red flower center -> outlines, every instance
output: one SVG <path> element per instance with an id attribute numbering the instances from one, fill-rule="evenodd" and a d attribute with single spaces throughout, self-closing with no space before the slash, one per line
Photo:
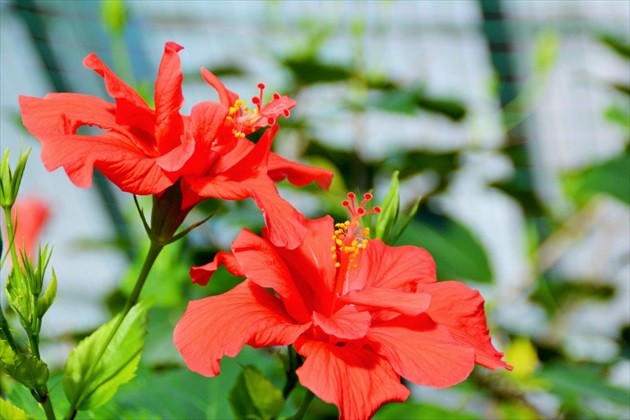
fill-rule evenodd
<path id="1" fill-rule="evenodd" d="M 225 123 L 233 125 L 232 132 L 236 138 L 244 138 L 247 134 L 251 133 L 261 127 L 274 125 L 276 119 L 275 114 L 279 110 L 273 109 L 268 112 L 266 108 L 273 108 L 274 103 L 280 101 L 281 97 L 278 93 L 274 93 L 273 98 L 270 102 L 263 107 L 263 95 L 265 86 L 262 82 L 257 85 L 260 94 L 256 97 L 252 97 L 251 101 L 256 107 L 252 109 L 242 99 L 237 99 L 234 103 L 228 110 L 228 115 Z M 289 109 L 284 108 L 279 111 L 287 118 L 290 113 Z"/>
<path id="2" fill-rule="evenodd" d="M 360 219 L 367 215 L 381 212 L 379 205 L 367 210 L 366 205 L 374 197 L 369 193 L 365 193 L 362 200 L 357 207 L 355 201 L 356 195 L 350 191 L 347 196 L 349 200 L 343 200 L 342 205 L 347 208 L 350 214 L 350 220 L 335 225 L 336 229 L 332 237 L 334 244 L 331 248 L 332 257 L 335 262 L 335 267 L 337 268 L 335 282 L 335 296 L 340 296 L 343 292 L 347 270 L 357 268 L 358 266 L 358 257 L 361 251 L 367 248 L 369 241 L 370 229 L 362 225 Z"/>

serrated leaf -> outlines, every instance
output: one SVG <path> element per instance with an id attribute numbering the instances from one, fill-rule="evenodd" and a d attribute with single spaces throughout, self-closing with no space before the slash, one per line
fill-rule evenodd
<path id="1" fill-rule="evenodd" d="M 400 185 L 398 177 L 399 172 L 395 171 L 392 176 L 388 191 L 380 206 L 381 208 L 381 212 L 377 219 L 375 227 L 375 237 L 382 239 L 389 236 L 389 233 L 394 225 L 395 222 L 398 215 L 399 201 L 399 189 Z"/>
<path id="2" fill-rule="evenodd" d="M 149 306 L 144 302 L 140 302 L 133 307 L 120 323 L 121 314 L 100 327 L 96 331 L 79 343 L 69 356 L 64 369 L 63 387 L 67 397 L 73 406 L 80 410 L 89 410 L 103 405 L 113 397 L 119 387 L 133 378 L 140 360 L 146 333 L 146 314 Z M 119 328 L 115 329 L 120 321 Z"/>
<path id="3" fill-rule="evenodd" d="M 16 406 L 10 402 L 0 398 L 0 418 L 4 419 L 21 420 L 26 420 L 30 417 L 20 408 Z"/>
<path id="4" fill-rule="evenodd" d="M 50 282 L 43 295 L 40 296 L 37 301 L 37 313 L 39 318 L 42 318 L 52 304 L 56 296 L 57 288 L 57 281 L 55 272 L 53 270 Z"/>
<path id="5" fill-rule="evenodd" d="M 472 233 L 464 226 L 450 218 L 429 212 L 423 212 L 418 214 L 398 240 L 397 244 L 408 244 L 422 247 L 427 249 L 436 261 L 438 277 L 441 280 L 458 279 L 467 279 L 486 283 L 492 281 L 492 272 L 486 252 Z"/>
<path id="6" fill-rule="evenodd" d="M 282 392 L 278 389 L 254 366 L 246 366 L 243 369 L 230 393 L 230 403 L 236 415 L 240 418 L 252 418 L 269 419 L 276 418 L 282 410 L 284 403 Z"/>
<path id="7" fill-rule="evenodd" d="M 36 389 L 47 382 L 49 375 L 48 366 L 42 361 L 31 355 L 18 353 L 15 353 L 6 340 L 0 338 L 0 363 L 7 374 L 30 389 Z"/>

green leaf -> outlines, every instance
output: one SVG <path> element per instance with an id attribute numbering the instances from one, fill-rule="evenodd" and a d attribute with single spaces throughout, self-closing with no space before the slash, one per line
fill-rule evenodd
<path id="1" fill-rule="evenodd" d="M 426 211 L 418 214 L 398 240 L 397 244 L 408 244 L 422 247 L 427 249 L 436 261 L 438 278 L 442 280 L 455 279 L 467 279 L 482 282 L 491 282 L 493 276 L 486 252 L 479 242 L 468 229 L 459 223 L 447 217 Z"/>
<path id="2" fill-rule="evenodd" d="M 282 392 L 278 389 L 254 366 L 246 366 L 243 369 L 230 393 L 230 403 L 236 415 L 240 418 L 272 419 L 277 417 L 282 410 L 284 403 Z"/>
<path id="3" fill-rule="evenodd" d="M 628 391 L 611 385 L 606 383 L 605 372 L 600 368 L 595 366 L 572 364 L 557 363 L 557 364 L 546 365 L 542 372 L 538 376 L 549 381 L 553 392 L 562 397 L 571 398 L 576 397 L 580 400 L 586 397 L 591 398 L 600 398 L 621 406 L 628 406 Z"/>
<path id="4" fill-rule="evenodd" d="M 613 51 L 623 58 L 630 60 L 630 43 L 626 39 L 622 39 L 616 35 L 610 34 L 602 34 L 599 38 L 601 42 L 607 46 Z"/>
<path id="5" fill-rule="evenodd" d="M 146 333 L 146 314 L 148 310 L 148 305 L 143 301 L 134 306 L 121 322 L 121 313 L 107 323 L 98 328 L 95 332 L 79 343 L 71 353 L 64 368 L 63 388 L 68 399 L 75 408 L 82 410 L 92 409 L 107 403 L 115 394 L 119 386 L 127 382 L 133 378 L 141 357 Z"/>
<path id="6" fill-rule="evenodd" d="M 399 189 L 400 185 L 398 177 L 399 172 L 395 171 L 392 176 L 389 189 L 381 204 L 381 212 L 377 219 L 375 227 L 375 237 L 382 239 L 388 236 L 395 222 L 398 215 L 399 199 Z"/>
<path id="7" fill-rule="evenodd" d="M 481 417 L 474 414 L 446 408 L 435 405 L 422 403 L 406 402 L 404 403 L 388 404 L 381 408 L 374 416 L 375 420 L 384 419 L 412 420 L 429 419 L 441 419 L 468 420 L 481 419 Z"/>
<path id="8" fill-rule="evenodd" d="M 52 276 L 50 282 L 43 295 L 40 296 L 37 301 L 37 314 L 39 318 L 42 318 L 52 304 L 56 296 L 57 288 L 57 282 L 56 275 L 53 268 Z"/>
<path id="9" fill-rule="evenodd" d="M 400 236 L 407 228 L 415 216 L 418 210 L 422 197 L 418 197 L 413 203 L 411 207 L 408 212 L 404 213 L 400 213 L 397 219 L 395 229 L 392 236 L 389 239 L 388 243 L 395 242 Z"/>
<path id="10" fill-rule="evenodd" d="M 20 408 L 14 405 L 10 402 L 0 398 L 0 418 L 4 419 L 21 420 L 25 420 L 29 419 L 28 415 Z"/>
<path id="11" fill-rule="evenodd" d="M 413 87 L 389 85 L 381 90 L 369 103 L 370 106 L 392 112 L 412 115 L 421 110 L 446 117 L 452 121 L 459 122 L 466 116 L 467 111 L 460 101 L 447 98 L 440 98 L 427 96 L 422 87 L 417 85 Z"/>
<path id="12" fill-rule="evenodd" d="M 346 81 L 350 78 L 351 74 L 350 70 L 343 65 L 331 64 L 325 63 L 314 57 L 309 56 L 307 57 L 294 57 L 286 58 L 283 63 L 291 72 L 298 82 L 305 85 L 318 83 Z"/>
<path id="13" fill-rule="evenodd" d="M 36 389 L 43 385 L 47 382 L 49 375 L 48 366 L 42 361 L 31 355 L 19 353 L 15 353 L 8 343 L 5 339 L 0 339 L 0 363 L 7 374 L 30 389 Z"/>
<path id="14" fill-rule="evenodd" d="M 579 203 L 584 203 L 594 195 L 601 193 L 607 194 L 620 200 L 626 204 L 630 204 L 630 167 L 630 152 L 626 151 L 606 161 L 586 168 L 580 171 L 567 174 L 563 178 L 565 190 L 573 198 Z"/>

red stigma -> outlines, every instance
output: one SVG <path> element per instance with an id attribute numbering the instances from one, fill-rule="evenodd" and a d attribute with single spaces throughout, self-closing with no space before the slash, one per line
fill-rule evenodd
<path id="1" fill-rule="evenodd" d="M 260 83 L 256 86 L 261 90 L 264 90 L 265 89 L 265 85 L 264 83 Z"/>
<path id="2" fill-rule="evenodd" d="M 363 198 L 361 202 L 357 205 L 356 200 L 356 194 L 352 192 L 347 193 L 348 200 L 342 201 L 342 205 L 347 208 L 350 214 L 352 222 L 356 221 L 362 217 L 371 214 L 375 213 L 379 213 L 383 210 L 378 206 L 373 207 L 375 208 L 369 209 L 366 208 L 367 203 L 373 198 L 373 194 L 369 193 L 363 194 Z"/>
<path id="3" fill-rule="evenodd" d="M 273 95 L 273 99 L 275 100 L 280 99 L 280 95 L 278 93 L 274 93 Z"/>

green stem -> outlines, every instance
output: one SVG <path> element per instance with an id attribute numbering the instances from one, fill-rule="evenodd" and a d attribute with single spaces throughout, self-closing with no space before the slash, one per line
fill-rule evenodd
<path id="1" fill-rule="evenodd" d="M 11 216 L 11 207 L 3 207 L 9 249 L 11 254 L 13 267 L 17 267 L 18 261 L 17 254 L 14 243 L 14 233 Z M 0 330 L 6 339 L 13 351 L 17 353 L 19 350 L 14 340 L 2 308 L 0 304 Z"/>
<path id="2" fill-rule="evenodd" d="M 104 345 L 100 350 L 94 362 L 84 377 L 88 379 L 100 361 L 111 341 L 117 332 L 124 319 L 131 309 L 138 301 L 143 287 L 148 277 L 150 271 L 158 256 L 165 245 L 157 242 L 151 241 L 151 245 L 147 254 L 142 268 L 135 285 L 116 323 L 110 333 Z M 77 413 L 77 408 L 78 400 L 71 401 L 70 408 L 65 419 L 73 419 Z"/>
<path id="3" fill-rule="evenodd" d="M 15 235 L 11 214 L 11 208 L 12 207 L 8 206 L 3 208 L 7 233 L 7 237 L 9 245 L 9 250 L 10 250 L 13 267 L 19 267 L 19 261 L 14 241 L 14 233 Z"/>
<path id="4" fill-rule="evenodd" d="M 7 236 L 12 263 L 12 270 L 15 270 L 16 275 L 21 276 L 20 263 L 15 245 L 15 234 L 11 216 L 11 206 L 3 207 Z M 48 420 L 55 420 L 56 418 L 52 404 L 49 395 L 48 386 L 44 384 L 41 390 L 31 389 L 31 393 L 42 407 Z M 21 352 L 15 342 L 1 306 L 0 307 L 0 330 L 15 353 Z M 31 352 L 37 359 L 41 360 L 38 343 L 38 338 L 36 334 L 28 334 L 28 338 L 31 346 Z"/>
<path id="5" fill-rule="evenodd" d="M 52 404 L 50 399 L 49 396 L 47 386 L 45 389 L 45 396 L 43 397 L 43 401 L 40 401 L 40 404 L 44 410 L 46 415 L 47 420 L 56 420 L 56 418 Z"/>
<path id="6" fill-rule="evenodd" d="M 298 382 L 298 378 L 295 372 L 299 366 L 298 356 L 293 346 L 289 344 L 288 349 L 288 365 L 286 368 L 286 373 L 287 381 L 283 390 L 283 395 L 285 399 L 287 398 Z"/>
<path id="7" fill-rule="evenodd" d="M 307 389 L 303 400 L 301 405 L 296 413 L 291 419 L 294 420 L 302 420 L 304 417 L 314 397 L 314 393 L 311 391 Z"/>

